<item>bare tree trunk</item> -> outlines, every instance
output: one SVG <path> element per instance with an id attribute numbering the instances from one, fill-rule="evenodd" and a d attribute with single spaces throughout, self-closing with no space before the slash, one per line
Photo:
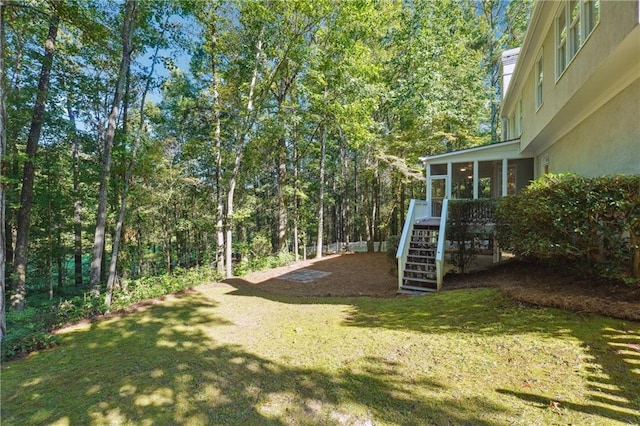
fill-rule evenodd
<path id="1" fill-rule="evenodd" d="M 262 54 L 262 40 L 263 32 L 262 30 L 256 44 L 256 50 L 255 63 L 249 90 L 247 105 L 247 121 L 241 130 L 242 134 L 236 135 L 236 151 L 234 165 L 229 184 L 229 189 L 227 195 L 227 209 L 226 216 L 227 220 L 226 239 L 225 247 L 226 251 L 226 278 L 233 277 L 232 260 L 232 240 L 234 204 L 234 195 L 246 142 L 247 135 L 253 125 L 255 119 L 254 110 L 254 95 L 257 82 L 260 57 Z"/>
<path id="2" fill-rule="evenodd" d="M 293 155 L 294 167 L 293 171 L 294 193 L 294 197 L 293 204 L 294 208 L 293 215 L 294 213 L 293 224 L 293 230 L 295 261 L 299 261 L 299 236 L 298 232 L 299 222 L 299 190 L 298 186 L 299 172 L 299 154 L 297 140 L 297 134 L 293 139 Z"/>
<path id="3" fill-rule="evenodd" d="M 98 204 L 98 209 L 92 256 L 90 279 L 91 292 L 95 296 L 99 296 L 100 292 L 101 271 L 104 252 L 105 234 L 107 211 L 107 191 L 110 174 L 111 162 L 111 153 L 115 135 L 116 123 L 123 94 L 127 72 L 129 68 L 130 58 L 132 51 L 132 38 L 134 30 L 134 23 L 136 12 L 137 0 L 127 0 L 125 6 L 125 18 L 122 33 L 122 57 L 112 107 L 108 119 L 107 131 L 104 139 L 103 166 L 101 176 Z"/>
<path id="4" fill-rule="evenodd" d="M 4 54 L 5 50 L 4 19 L 5 0 L 0 0 L 0 173 L 0 206 L 0 306 L 0 346 L 6 334 L 5 296 L 6 282 L 6 237 L 5 233 L 7 229 L 5 224 L 6 184 L 4 179 L 5 173 L 5 162 L 7 142 L 6 133 L 6 110 L 5 69 Z"/>
<path id="5" fill-rule="evenodd" d="M 232 260 L 232 219 L 234 211 L 234 194 L 242 158 L 243 150 L 244 149 L 241 145 L 236 152 L 233 171 L 229 184 L 229 189 L 227 195 L 227 219 L 226 242 L 226 259 L 225 263 L 226 269 L 226 278 L 233 277 Z"/>
<path id="6" fill-rule="evenodd" d="M 288 221 L 287 208 L 287 198 L 285 188 L 287 181 L 287 154 L 286 139 L 283 135 L 278 141 L 277 176 L 277 188 L 278 210 L 278 252 L 287 252 L 287 225 Z"/>
<path id="7" fill-rule="evenodd" d="M 117 271 L 117 263 L 122 232 L 126 211 L 126 204 L 137 154 L 142 141 L 142 133 L 144 129 L 144 108 L 147 95 L 150 89 L 152 78 L 155 68 L 160 47 L 157 46 L 151 61 L 151 66 L 147 75 L 144 89 L 141 96 L 139 114 L 139 123 L 136 132 L 130 160 L 125 174 L 124 185 L 114 238 L 112 245 L 112 253 L 110 261 L 109 272 L 106 289 L 105 302 L 106 307 L 109 309 L 111 304 L 114 285 L 116 281 Z"/>
<path id="8" fill-rule="evenodd" d="M 51 71 L 55 49 L 55 41 L 57 36 L 59 17 L 55 10 L 50 21 L 48 34 L 45 43 L 45 53 L 39 78 L 37 96 L 26 146 L 27 159 L 24 165 L 17 225 L 16 246 L 14 256 L 14 270 L 15 276 L 14 287 L 15 291 L 11 298 L 11 308 L 21 311 L 25 308 L 26 300 L 26 272 L 28 241 L 35 171 L 34 162 L 44 121 L 45 106 L 48 93 Z"/>
<path id="9" fill-rule="evenodd" d="M 214 9 L 210 18 L 210 37 L 212 68 L 212 82 L 214 117 L 214 136 L 213 134 L 216 166 L 215 174 L 217 210 L 216 215 L 216 234 L 217 238 L 216 251 L 216 269 L 221 276 L 225 271 L 225 260 L 224 256 L 225 246 L 224 223 L 224 199 L 221 185 L 222 169 L 221 121 L 220 111 L 219 84 L 217 73 L 217 60 L 216 55 L 218 47 L 217 40 L 217 32 L 215 16 L 216 10 Z"/>
<path id="10" fill-rule="evenodd" d="M 74 280 L 75 286 L 79 287 L 83 285 L 82 278 L 82 204 L 80 193 L 79 178 L 79 141 L 72 98 L 70 93 L 67 93 L 66 108 L 73 131 L 72 141 L 73 185 L 73 196 L 75 197 L 74 206 L 73 232 L 74 236 Z M 61 78 L 62 85 L 66 87 L 66 80 Z"/>
<path id="11" fill-rule="evenodd" d="M 318 205 L 317 215 L 318 221 L 316 254 L 315 259 L 322 259 L 323 236 L 324 220 L 324 203 L 325 169 L 326 145 L 326 123 L 323 123 L 321 133 L 322 131 L 321 138 L 320 167 Z"/>

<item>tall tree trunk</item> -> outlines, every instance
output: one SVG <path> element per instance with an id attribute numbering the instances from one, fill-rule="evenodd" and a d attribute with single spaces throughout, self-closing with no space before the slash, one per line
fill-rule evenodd
<path id="1" fill-rule="evenodd" d="M 234 199 L 235 189 L 239 173 L 243 152 L 243 144 L 237 148 L 234 162 L 234 166 L 230 180 L 227 195 L 227 218 L 226 241 L 226 259 L 225 263 L 226 269 L 226 278 L 233 277 L 232 248 L 232 228 L 233 224 L 232 219 L 234 212 Z"/>
<path id="2" fill-rule="evenodd" d="M 212 68 L 212 81 L 214 124 L 214 132 L 213 136 L 214 142 L 215 167 L 216 201 L 217 206 L 216 217 L 216 265 L 217 271 L 220 275 L 224 274 L 225 263 L 224 256 L 225 245 L 224 224 L 224 198 L 221 184 L 222 176 L 222 156 L 221 133 L 221 122 L 219 92 L 219 82 L 217 72 L 217 52 L 218 48 L 216 18 L 217 7 L 214 7 L 209 17 L 210 40 Z"/>
<path id="3" fill-rule="evenodd" d="M 297 139 L 297 133 L 293 138 L 293 160 L 294 164 L 293 173 L 293 189 L 294 197 L 293 204 L 294 208 L 293 215 L 293 232 L 294 244 L 295 262 L 299 261 L 299 229 L 298 231 L 299 223 L 299 181 L 298 183 L 299 175 L 299 153 Z"/>
<path id="4" fill-rule="evenodd" d="M 67 98 L 66 107 L 73 133 L 72 138 L 72 151 L 73 195 L 75 199 L 74 204 L 73 235 L 74 233 L 74 280 L 75 286 L 79 287 L 83 285 L 82 274 L 82 204 L 79 181 L 79 141 L 76 122 L 71 93 L 67 93 Z M 61 78 L 63 86 L 66 86 L 66 80 Z"/>
<path id="5" fill-rule="evenodd" d="M 278 251 L 279 253 L 288 251 L 287 244 L 287 225 L 288 221 L 287 208 L 287 198 L 285 188 L 287 181 L 287 154 L 286 139 L 284 136 L 279 138 L 278 143 L 277 174 L 277 188 L 278 210 L 278 233 Z"/>
<path id="6" fill-rule="evenodd" d="M 14 293 L 11 298 L 11 307 L 21 312 L 24 308 L 26 303 L 26 268 L 31 209 L 33 200 L 33 191 L 35 171 L 34 162 L 43 125 L 46 101 L 48 93 L 51 71 L 55 49 L 55 41 L 57 36 L 59 20 L 58 12 L 54 10 L 49 26 L 48 34 L 45 43 L 45 53 L 39 78 L 37 93 L 33 116 L 27 140 L 26 149 L 27 158 L 24 165 L 20 198 L 20 208 L 18 213 L 17 224 L 16 246 L 14 256 L 14 272 L 15 276 L 14 287 Z"/>
<path id="7" fill-rule="evenodd" d="M 111 164 L 111 153 L 115 135 L 116 123 L 122 98 L 132 50 L 132 40 L 137 4 L 137 0 L 127 0 L 125 6 L 125 15 L 122 33 L 122 57 L 112 107 L 108 119 L 108 124 L 104 142 L 102 169 L 98 202 L 98 206 L 90 275 L 90 281 L 91 291 L 94 296 L 99 296 L 100 292 L 101 271 L 104 252 L 105 234 L 107 211 L 107 191 L 109 180 Z"/>
<path id="8" fill-rule="evenodd" d="M 142 133 L 144 129 L 144 108 L 147 95 L 150 89 L 152 79 L 160 47 L 157 45 L 151 60 L 151 66 L 146 77 L 145 86 L 141 96 L 139 114 L 139 123 L 136 132 L 130 160 L 124 178 L 124 185 L 112 247 L 112 251 L 107 282 L 105 300 L 105 305 L 109 309 L 111 304 L 114 285 L 116 281 L 117 271 L 117 263 L 124 220 L 126 212 L 126 204 L 137 154 L 142 140 Z M 162 31 L 161 36 L 165 33 Z"/>
<path id="9" fill-rule="evenodd" d="M 316 259 L 321 259 L 322 257 L 323 238 L 324 220 L 324 203 L 325 169 L 326 145 L 326 123 L 323 123 L 322 125 L 320 142 L 321 141 L 319 186 L 318 205 L 317 213 L 318 223 L 317 236 Z"/>
<path id="10" fill-rule="evenodd" d="M 249 89 L 247 104 L 247 118 L 241 130 L 242 134 L 237 134 L 235 138 L 236 142 L 236 150 L 234 164 L 229 184 L 229 189 L 227 195 L 227 211 L 226 213 L 227 223 L 225 248 L 226 259 L 225 263 L 226 271 L 226 278 L 233 277 L 232 260 L 232 240 L 234 204 L 234 195 L 246 142 L 247 136 L 255 121 L 254 104 L 254 99 L 262 50 L 264 27 L 260 32 L 256 45 L 255 63 Z"/>
<path id="11" fill-rule="evenodd" d="M 0 213 L 0 312 L 0 345 L 2 344 L 6 333 L 5 307 L 6 271 L 6 237 L 5 233 L 7 229 L 5 225 L 6 185 L 4 178 L 5 174 L 5 162 L 7 142 L 6 135 L 6 105 L 5 64 L 4 60 L 5 44 L 5 37 L 4 33 L 5 25 L 4 20 L 5 0 L 0 0 L 0 178 Z"/>
<path id="12" fill-rule="evenodd" d="M 62 236 L 61 227 L 57 225 L 56 230 L 56 243 L 57 247 L 56 254 L 56 264 L 58 273 L 57 276 L 57 289 L 60 295 L 63 291 L 64 279 L 63 256 L 62 255 Z"/>

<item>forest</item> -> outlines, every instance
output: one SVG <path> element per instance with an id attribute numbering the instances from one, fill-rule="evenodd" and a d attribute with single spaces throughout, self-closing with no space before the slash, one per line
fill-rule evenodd
<path id="1" fill-rule="evenodd" d="M 532 1 L 476 0 L 120 0 L 0 0 L 0 134 L 2 166 L 1 196 L 1 336 L 5 334 L 4 310 L 23 311 L 33 295 L 46 294 L 51 298 L 79 291 L 108 301 L 124 280 L 202 266 L 212 268 L 223 278 L 243 273 L 255 259 L 274 256 L 282 263 L 300 259 L 308 250 L 330 242 L 366 241 L 368 249 L 400 233 L 410 198 L 424 198 L 424 180 L 419 157 L 500 140 L 499 53 L 521 44 Z"/>

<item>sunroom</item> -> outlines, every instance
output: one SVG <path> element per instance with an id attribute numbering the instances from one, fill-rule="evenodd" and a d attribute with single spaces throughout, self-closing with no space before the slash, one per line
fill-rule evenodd
<path id="1" fill-rule="evenodd" d="M 399 291 L 435 291 L 440 289 L 444 272 L 444 260 L 446 244 L 447 208 L 449 199 L 486 199 L 503 197 L 517 192 L 529 184 L 534 178 L 534 158 L 520 153 L 520 141 L 517 139 L 421 158 L 426 170 L 426 200 L 411 200 L 410 205 L 397 251 Z"/>
<path id="2" fill-rule="evenodd" d="M 426 200 L 430 208 L 428 216 L 436 219 L 441 216 L 442 204 L 444 199 L 466 199 L 497 198 L 516 193 L 534 179 L 534 159 L 520 154 L 520 141 L 518 139 L 436 155 L 421 158 L 426 170 Z"/>

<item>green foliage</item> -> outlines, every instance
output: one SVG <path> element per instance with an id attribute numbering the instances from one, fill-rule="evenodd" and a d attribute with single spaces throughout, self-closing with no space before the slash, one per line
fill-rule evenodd
<path id="1" fill-rule="evenodd" d="M 163 296 L 164 295 L 179 292 L 206 282 L 218 281 L 223 277 L 220 277 L 215 269 L 206 267 L 188 269 L 176 268 L 173 273 L 156 276 L 143 277 L 130 280 L 126 280 L 121 284 L 122 290 L 114 293 L 112 304 L 113 311 L 123 309 L 131 305 L 145 300 Z"/>
<path id="2" fill-rule="evenodd" d="M 241 276 L 254 271 L 274 268 L 291 264 L 295 261 L 295 257 L 293 253 L 287 252 L 280 252 L 276 254 L 250 256 L 247 262 L 241 262 L 234 265 L 234 276 Z"/>
<path id="3" fill-rule="evenodd" d="M 27 307 L 21 312 L 11 310 L 7 311 L 7 316 L 6 320 L 8 325 L 7 333 L 2 343 L 1 354 L 1 359 L 6 360 L 22 356 L 34 351 L 51 347 L 56 344 L 56 337 L 47 332 L 45 314 L 40 310 L 31 307 Z"/>
<path id="4" fill-rule="evenodd" d="M 401 236 L 396 235 L 392 235 L 387 237 L 386 242 L 386 255 L 389 260 L 396 263 L 396 256 Z"/>
<path id="5" fill-rule="evenodd" d="M 455 248 L 452 258 L 453 265 L 457 267 L 462 274 L 466 271 L 470 263 L 474 260 L 477 249 L 476 242 L 479 240 L 485 240 L 490 239 L 494 229 L 489 229 L 487 225 L 495 222 L 495 214 L 497 203 L 496 199 L 478 199 L 474 200 L 450 200 L 448 207 L 448 220 L 446 234 L 447 238 Z"/>
<path id="6" fill-rule="evenodd" d="M 518 255 L 551 262 L 570 262 L 577 270 L 586 275 L 591 275 L 640 283 L 638 264 L 640 257 L 640 176 L 608 176 L 596 178 L 586 178 L 572 174 L 545 175 L 517 194 L 502 200 L 497 212 L 498 236 L 503 248 L 511 250 Z"/>
<path id="7" fill-rule="evenodd" d="M 56 303 L 44 303 L 36 307 L 28 307 L 22 312 L 10 310 L 7 316 L 8 332 L 2 346 L 1 356 L 3 360 L 11 359 L 41 349 L 47 348 L 56 344 L 56 337 L 50 332 L 63 326 L 86 319 L 94 318 L 108 312 L 103 298 L 96 298 L 85 295 L 65 299 L 61 299 Z M 160 297 L 164 295 L 178 292 L 206 282 L 222 279 L 213 268 L 202 267 L 185 270 L 177 268 L 173 273 L 150 277 L 145 277 L 123 281 L 121 290 L 114 292 L 112 303 L 112 310 L 116 311 L 148 299 Z"/>

